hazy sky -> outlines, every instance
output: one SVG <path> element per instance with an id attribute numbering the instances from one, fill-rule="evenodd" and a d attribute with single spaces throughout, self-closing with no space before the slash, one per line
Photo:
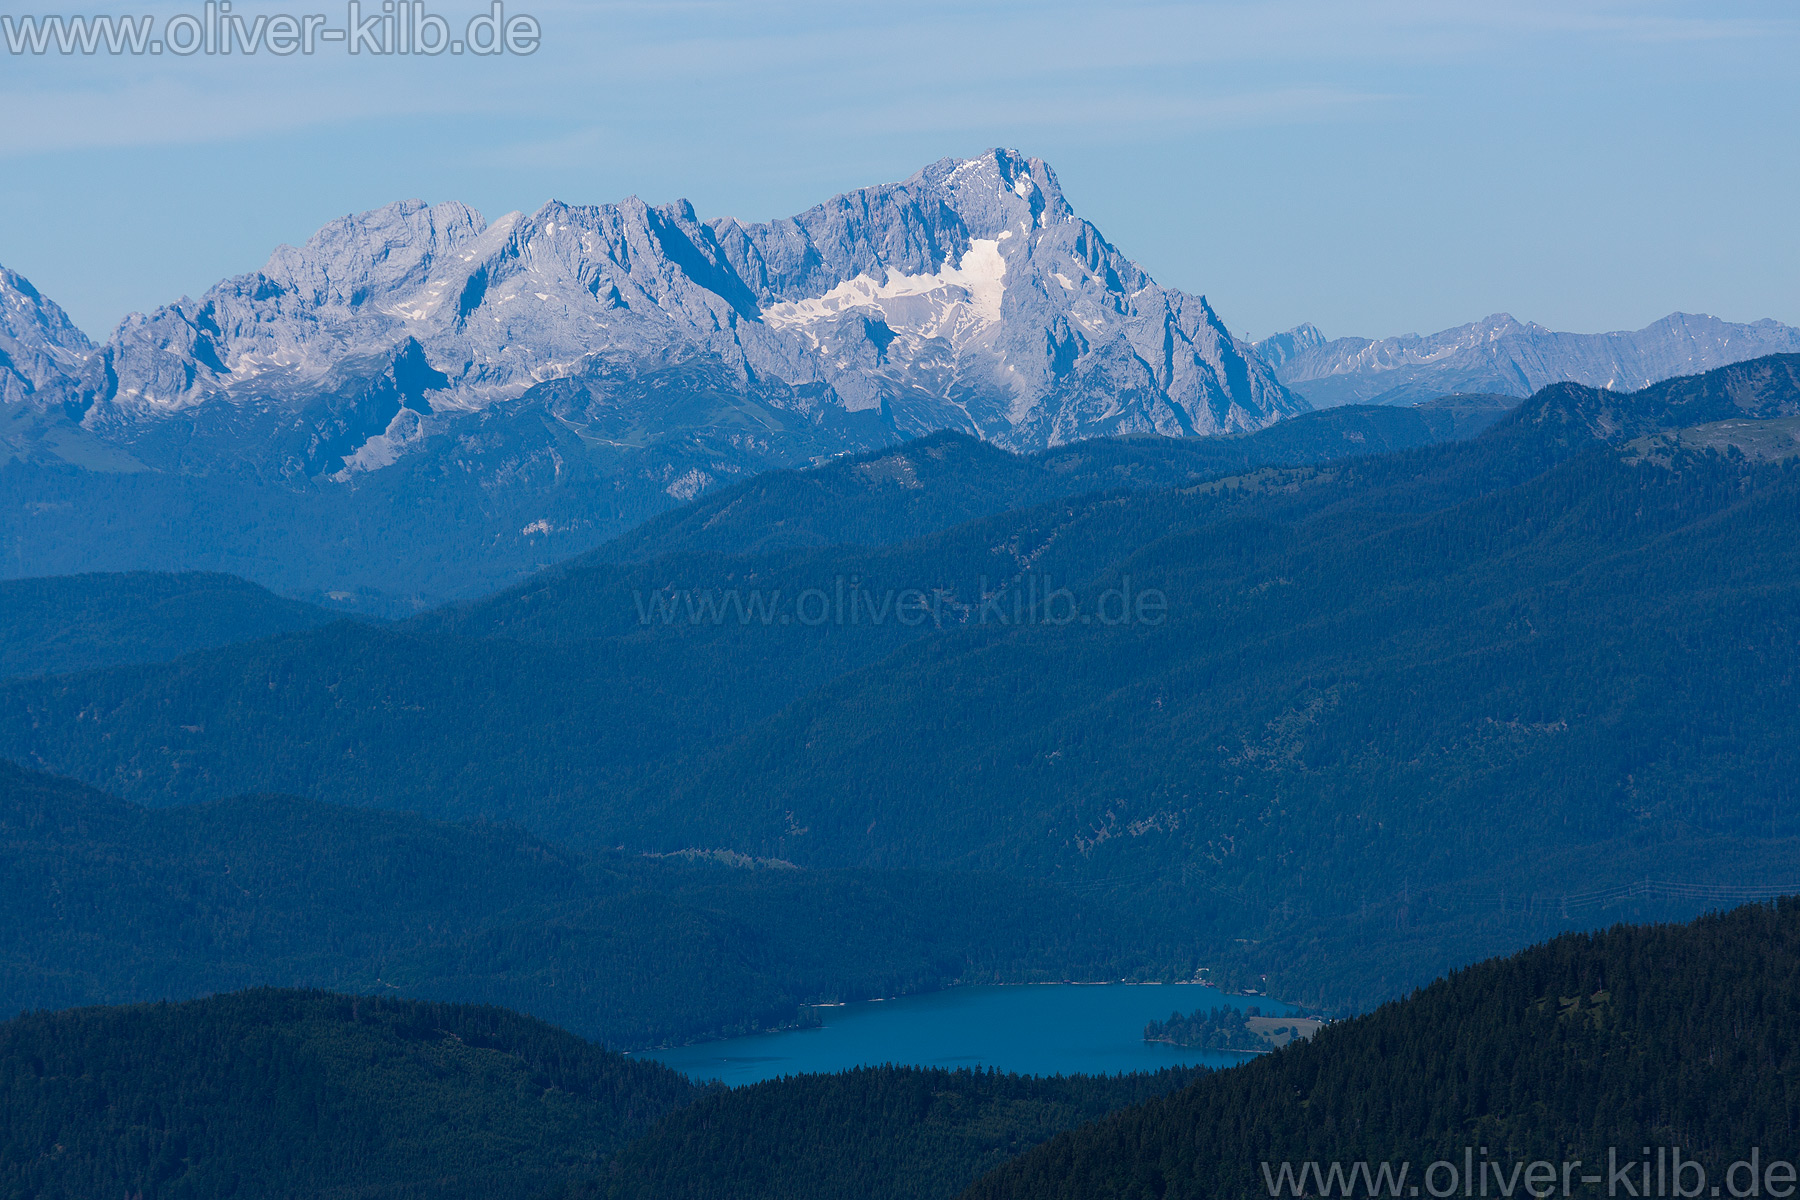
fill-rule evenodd
<path id="1" fill-rule="evenodd" d="M 298 243 L 329 218 L 401 198 L 462 199 L 491 216 L 544 203 L 690 198 L 702 215 L 763 219 L 795 213 L 841 190 L 905 177 L 929 160 L 1007 144 L 1050 161 L 1077 210 L 1163 283 L 1207 294 L 1233 330 L 1254 337 L 1310 319 L 1331 335 L 1431 331 L 1499 312 L 1579 331 L 1638 327 L 1674 309 L 1800 323 L 1800 12 L 1796 3 L 1487 2 L 957 3 L 612 3 L 516 0 L 543 25 L 543 47 L 530 58 L 350 57 L 337 47 L 285 58 L 0 55 L 0 262 L 24 272 L 97 337 L 122 318 L 261 265 L 278 242 Z M 116 7 L 81 0 L 0 0 L 0 11 L 200 13 L 203 0 Z M 344 25 L 342 0 L 237 0 L 239 16 L 319 12 Z M 458 28 L 490 0 L 428 0 Z"/>

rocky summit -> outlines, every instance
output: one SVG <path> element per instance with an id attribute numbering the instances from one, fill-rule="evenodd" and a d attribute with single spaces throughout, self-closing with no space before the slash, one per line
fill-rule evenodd
<path id="1" fill-rule="evenodd" d="M 0 267 L 0 403 L 18 404 L 40 397 L 46 387 L 60 394 L 72 375 L 80 370 L 94 350 L 90 341 L 70 320 L 60 307 L 40 294 L 27 279 L 4 267 Z"/>
<path id="2" fill-rule="evenodd" d="M 257 410 L 299 418 L 318 435 L 302 453 L 280 445 L 276 465 L 283 474 L 341 476 L 388 467 L 457 415 L 555 394 L 560 418 L 588 427 L 628 408 L 639 433 L 695 420 L 673 393 L 660 411 L 642 381 L 674 366 L 706 375 L 712 388 L 799 418 L 845 449 L 950 428 L 1014 448 L 1045 447 L 1096 434 L 1151 433 L 1178 436 L 1254 430 L 1306 407 L 1226 328 L 1204 298 L 1161 287 L 1071 209 L 1047 163 L 999 149 L 970 160 L 942 159 L 903 182 L 846 193 L 795 217 L 759 225 L 699 217 L 687 201 L 576 206 L 557 202 L 490 221 L 464 204 L 406 201 L 330 223 L 300 248 L 280 247 L 260 271 L 223 281 L 204 295 L 126 319 L 103 348 L 80 346 L 34 369 L 31 395 L 53 388 L 87 429 L 123 446 L 162 440 L 151 428 L 171 420 L 227 442 L 220 455 L 256 458 Z"/>

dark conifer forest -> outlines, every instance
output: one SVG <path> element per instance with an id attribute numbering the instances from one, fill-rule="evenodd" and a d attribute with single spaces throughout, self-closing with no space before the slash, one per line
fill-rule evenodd
<path id="1" fill-rule="evenodd" d="M 847 1196 L 883 1200 L 954 1196 L 982 1173 L 1063 1131 L 1095 1120 L 1119 1108 L 1174 1091 L 1205 1072 L 1200 1069 L 1173 1069 L 1108 1077 L 1029 1077 L 966 1068 L 956 1070 L 887 1066 L 779 1079 L 701 1097 L 621 1152 L 584 1194 L 611 1200 L 829 1200 Z"/>
<path id="2" fill-rule="evenodd" d="M 540 1195 L 574 1172 L 589 1171 L 664 1113 L 693 1098 L 693 1085 L 664 1066 L 626 1059 L 545 1024 L 499 1009 L 292 991 L 254 990 L 207 1000 L 29 1014 L 0 1026 L 0 1187 L 8 1197 L 77 1198 L 141 1194 L 146 1197 L 318 1196 L 358 1190 L 381 1196 L 522 1197 Z"/>
<path id="3" fill-rule="evenodd" d="M 566 851 L 504 826 L 447 824 L 404 814 L 265 795 L 162 810 L 127 805 L 78 784 L 0 764 L 0 979 L 8 1011 L 196 995 L 265 983 L 503 1004 L 620 1048 L 639 1048 L 795 1024 L 805 1004 L 863 999 L 972 983 L 1161 976 L 1185 963 L 1180 946 L 1159 941 L 1156 925 L 1068 889 L 995 875 L 922 871 L 809 870 L 718 856 L 664 857 Z"/>
<path id="4" fill-rule="evenodd" d="M 1581 1160 L 1573 1195 L 1629 1194 L 1576 1183 L 1579 1174 L 1606 1173 L 1610 1148 L 1625 1162 L 1644 1163 L 1643 1147 L 1679 1148 L 1721 1186 L 1732 1163 L 1759 1151 L 1761 1164 L 1800 1161 L 1800 901 L 1789 899 L 1706 916 L 1686 925 L 1618 926 L 1596 934 L 1570 934 L 1510 957 L 1468 967 L 1362 1017 L 1329 1025 L 1314 1037 L 1057 1138 L 990 1175 L 966 1194 L 968 1199 L 1269 1196 L 1260 1164 L 1303 1163 L 1412 1162 L 1411 1187 L 1434 1160 L 1463 1164 L 1465 1147 L 1503 1166 L 1506 1177 L 1518 1162 Z"/>

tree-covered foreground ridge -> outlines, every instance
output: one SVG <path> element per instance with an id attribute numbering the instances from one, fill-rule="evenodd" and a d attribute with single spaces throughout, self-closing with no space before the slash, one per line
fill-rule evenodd
<path id="1" fill-rule="evenodd" d="M 1454 972 L 1416 993 L 1233 1068 L 1116 1077 L 1032 1079 L 967 1069 L 887 1068 L 794 1077 L 738 1089 L 698 1088 L 657 1064 L 630 1059 L 504 1009 L 260 989 L 193 1002 L 31 1013 L 0 1026 L 0 1194 L 11 1200 L 120 1195 L 155 1198 L 344 1196 L 827 1200 L 1049 1197 L 1136 1200 L 1289 1195 L 1479 1196 L 1592 1197 L 1786 1198 L 1800 1150 L 1800 901 L 1788 899 L 1673 923 L 1576 934 Z"/>
<path id="2" fill-rule="evenodd" d="M 1538 1196 L 1792 1196 L 1800 1154 L 1800 901 L 1790 898 L 1701 917 L 1689 924 L 1621 925 L 1597 934 L 1568 934 L 1523 952 L 1463 969 L 1365 1016 L 1330 1024 L 1313 1037 L 1064 1135 L 987 1176 L 965 1200 L 1108 1198 L 1131 1200 L 1335 1194 L 1438 1195 Z"/>

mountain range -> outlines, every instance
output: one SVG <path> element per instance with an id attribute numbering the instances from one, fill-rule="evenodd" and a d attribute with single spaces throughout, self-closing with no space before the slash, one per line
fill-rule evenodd
<path id="1" fill-rule="evenodd" d="M 903 181 L 848 192 L 791 218 L 761 223 L 702 218 L 689 203 L 550 204 L 490 220 L 462 203 L 405 201 L 330 222 L 299 247 L 280 246 L 260 269 L 124 322 L 97 346 L 26 279 L 0 267 L 0 577 L 139 570 L 224 572 L 329 607 L 397 616 L 487 593 L 734 480 L 952 430 L 1027 453 L 1103 436 L 1243 436 L 1318 407 L 1350 402 L 1409 403 L 1451 393 L 1523 396 L 1559 379 L 1626 388 L 1800 345 L 1792 328 L 1677 316 L 1636 334 L 1566 335 L 1500 318 L 1426 338 L 1327 340 L 1309 325 L 1252 345 L 1233 336 L 1205 298 L 1160 285 L 1073 210 L 1049 164 L 1007 149 L 939 161 Z"/>
<path id="2" fill-rule="evenodd" d="M 1772 354 L 1800 352 L 1800 329 L 1767 319 L 1740 325 L 1704 315 L 1675 313 L 1637 331 L 1590 334 L 1559 332 L 1503 314 L 1427 336 L 1413 334 L 1376 340 L 1353 337 L 1328 339 L 1313 325 L 1305 324 L 1255 343 L 1255 351 L 1285 385 L 1319 408 L 1348 404 L 1410 404 L 1452 393 L 1485 393 L 1525 397 L 1552 383 L 1570 382 L 1619 391 L 1635 391 L 1669 379 Z"/>
<path id="3" fill-rule="evenodd" d="M 490 221 L 463 204 L 406 201 L 331 222 L 300 247 L 280 247 L 262 268 L 123 323 L 97 348 L 22 277 L 0 276 L 0 386 L 6 399 L 0 433 L 9 497 L 34 515 L 7 531 L 5 573 L 16 576 L 90 569 L 223 569 L 287 591 L 351 604 L 372 588 L 401 609 L 479 591 L 582 549 L 725 480 L 950 429 L 1023 450 L 1105 434 L 1187 435 L 1253 431 L 1307 408 L 1227 329 L 1204 298 L 1162 287 L 1072 210 L 1048 164 L 1001 149 L 971 160 L 942 159 L 902 182 L 847 193 L 789 219 L 759 224 L 699 217 L 689 203 L 574 206 L 557 202 Z M 93 515 L 147 510 L 178 529 L 168 543 Z"/>
<path id="4" fill-rule="evenodd" d="M 389 413 L 388 424 L 307 469 L 377 470 L 419 433 L 414 416 L 483 409 L 556 381 L 556 393 L 605 427 L 630 380 L 672 361 L 707 361 L 742 395 L 866 437 L 959 428 L 1011 447 L 1044 447 L 1103 432 L 1209 433 L 1257 428 L 1300 407 L 1232 337 L 1203 299 L 1160 287 L 1071 210 L 1048 164 L 1004 150 L 974 159 L 938 161 L 904 182 L 846 194 L 788 220 L 749 226 L 728 218 L 701 222 L 690 204 L 549 205 L 489 222 L 464 204 L 405 202 L 331 223 L 300 248 L 281 247 L 260 272 L 224 281 L 206 294 L 126 321 L 97 355 L 74 394 L 91 427 L 118 429 L 212 401 L 292 410 L 358 383 L 372 390 L 361 416 Z"/>

